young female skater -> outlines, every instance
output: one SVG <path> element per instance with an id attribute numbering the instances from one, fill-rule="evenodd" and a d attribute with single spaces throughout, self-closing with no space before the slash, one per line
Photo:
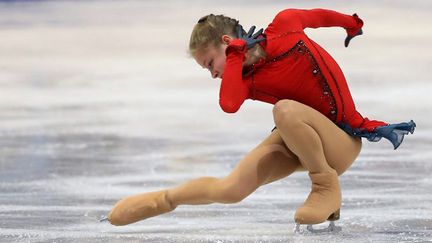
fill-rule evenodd
<path id="1" fill-rule="evenodd" d="M 213 78 L 221 78 L 220 97 L 220 107 L 226 112 L 235 113 L 246 99 L 258 100 L 274 104 L 273 115 L 276 126 L 268 137 L 241 160 L 231 173 L 224 178 L 203 177 L 192 180 L 173 188 L 131 196 L 120 200 L 109 213 L 108 220 L 114 225 L 124 225 L 174 210 L 179 205 L 189 205 L 217 203 L 235 203 L 241 201 L 260 186 L 285 177 L 298 170 L 307 170 L 312 183 L 312 190 L 302 206 L 297 209 L 294 218 L 298 224 L 314 224 L 338 219 L 341 205 L 341 193 L 338 178 L 355 160 L 361 149 L 361 136 L 375 142 L 383 137 L 389 139 L 396 149 L 402 141 L 404 135 L 414 131 L 415 124 L 412 120 L 408 123 L 390 124 L 381 121 L 365 119 L 356 109 L 343 74 L 335 60 L 321 47 L 306 36 L 303 29 L 335 26 L 344 28 L 348 34 L 344 42 L 347 47 L 352 38 L 362 34 L 363 21 L 355 14 L 351 16 L 324 9 L 301 10 L 297 9 L 289 9 L 279 12 L 263 33 L 261 29 L 255 35 L 253 26 L 247 34 L 237 20 L 221 15 L 208 15 L 200 19 L 194 28 L 191 36 L 189 49 L 191 54 L 199 65 L 209 70 Z"/>

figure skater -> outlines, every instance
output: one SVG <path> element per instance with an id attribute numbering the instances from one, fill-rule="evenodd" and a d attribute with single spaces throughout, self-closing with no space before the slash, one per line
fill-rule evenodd
<path id="1" fill-rule="evenodd" d="M 270 135 L 239 162 L 232 172 L 223 178 L 205 177 L 194 179 L 175 187 L 159 191 L 130 196 L 118 201 L 107 218 L 112 225 L 124 225 L 172 211 L 179 205 L 192 205 L 218 203 L 236 203 L 244 199 L 260 186 L 285 177 L 296 171 L 307 170 L 312 184 L 311 192 L 303 204 L 295 213 L 294 219 L 297 224 L 315 224 L 330 220 L 338 220 L 341 206 L 341 192 L 338 177 L 349 168 L 360 152 L 362 146 L 361 137 L 378 142 L 383 136 L 392 143 L 395 149 L 400 145 L 405 135 L 414 131 L 415 124 L 412 120 L 405 123 L 391 124 L 363 117 L 356 109 L 344 76 L 336 61 L 320 46 L 304 33 L 304 28 L 335 27 L 343 27 L 346 31 L 345 47 L 349 46 L 351 38 L 362 34 L 363 21 L 355 14 L 351 16 L 324 9 L 303 10 L 299 9 L 287 9 L 278 13 L 265 30 L 254 33 L 254 26 L 246 33 L 237 20 L 221 15 L 211 14 L 201 18 L 194 27 L 190 39 L 189 52 L 199 65 L 210 71 L 212 78 L 222 78 L 219 103 L 223 111 L 234 114 L 247 98 L 274 104 L 273 115 L 275 126 Z"/>

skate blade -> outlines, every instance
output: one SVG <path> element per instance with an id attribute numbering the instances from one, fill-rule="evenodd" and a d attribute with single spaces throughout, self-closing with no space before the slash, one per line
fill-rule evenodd
<path id="1" fill-rule="evenodd" d="M 107 216 L 102 216 L 100 220 L 99 218 L 99 222 L 109 222 L 109 220 Z"/>
<path id="2" fill-rule="evenodd" d="M 300 234 L 303 233 L 310 233 L 314 234 L 327 233 L 337 233 L 341 231 L 343 229 L 339 226 L 336 226 L 334 222 L 335 221 L 330 221 L 328 227 L 326 228 L 319 229 L 315 229 L 314 230 L 313 225 L 307 225 L 306 230 L 307 231 L 303 231 L 300 229 L 300 225 L 301 224 L 297 223 L 294 230 L 294 233 Z"/>

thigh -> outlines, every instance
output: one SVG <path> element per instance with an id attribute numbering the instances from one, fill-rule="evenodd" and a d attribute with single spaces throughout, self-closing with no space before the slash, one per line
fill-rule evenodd
<path id="1" fill-rule="evenodd" d="M 329 119 L 321 113 L 311 107 L 295 101 L 292 101 L 295 109 L 300 111 L 296 113 L 302 120 L 304 122 L 313 128 L 318 134 L 322 142 L 325 157 L 329 165 L 338 172 L 339 175 L 348 169 L 357 157 L 360 152 L 362 146 L 361 139 L 357 137 L 353 137 L 349 135 L 341 129 Z"/>
<path id="2" fill-rule="evenodd" d="M 242 159 L 239 162 L 234 169 L 225 179 L 237 184 L 241 184 L 242 188 L 249 188 L 249 190 L 254 190 L 261 185 L 269 183 L 287 176 L 297 170 L 301 170 L 302 167 L 296 155 L 291 152 L 285 145 L 277 130 L 274 130 L 268 137 Z"/>

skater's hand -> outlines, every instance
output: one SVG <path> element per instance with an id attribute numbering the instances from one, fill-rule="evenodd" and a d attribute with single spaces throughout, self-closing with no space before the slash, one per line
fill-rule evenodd
<path id="1" fill-rule="evenodd" d="M 353 16 L 357 24 L 357 27 L 355 28 L 345 30 L 347 31 L 347 36 L 344 43 L 345 47 L 348 47 L 350 40 L 356 36 L 364 34 L 363 33 L 362 29 L 363 23 L 363 21 L 359 18 L 357 14 L 353 14 Z"/>
<path id="2" fill-rule="evenodd" d="M 245 31 L 241 25 L 239 23 L 236 27 L 237 33 L 238 38 L 244 40 L 246 43 L 247 49 L 250 49 L 256 45 L 254 44 L 256 44 L 264 40 L 265 40 L 265 38 L 261 36 L 262 37 L 258 37 L 262 34 L 263 30 L 262 28 L 259 30 L 254 34 L 254 33 L 256 26 L 252 26 L 247 33 Z"/>
<path id="3" fill-rule="evenodd" d="M 363 33 L 362 29 L 361 28 L 357 33 L 358 34 L 352 35 L 353 36 L 347 35 L 347 38 L 346 36 L 344 44 L 346 48 L 347 47 L 348 47 L 350 40 L 356 36 L 364 34 Z"/>

